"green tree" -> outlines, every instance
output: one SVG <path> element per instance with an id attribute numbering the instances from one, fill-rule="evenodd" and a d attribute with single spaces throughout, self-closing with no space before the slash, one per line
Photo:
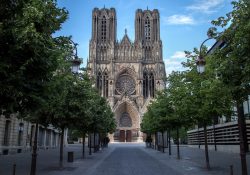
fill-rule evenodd
<path id="1" fill-rule="evenodd" d="M 46 100 L 47 96 L 45 92 L 53 74 L 59 65 L 59 61 L 62 57 L 61 48 L 63 44 L 60 39 L 53 37 L 53 33 L 60 29 L 61 25 L 66 19 L 68 14 L 66 10 L 57 7 L 56 1 L 50 0 L 41 1 L 41 0 L 16 0 L 12 1 L 1 1 L 0 12 L 0 86 L 0 109 L 7 114 L 18 112 L 20 117 L 28 115 L 32 120 L 36 122 L 36 126 L 38 126 L 40 114 L 46 112 L 47 104 Z M 34 144 L 32 158 L 31 175 L 35 174 L 36 168 L 36 144 Z"/>
<path id="2" fill-rule="evenodd" d="M 242 174 L 246 175 L 247 173 L 246 153 L 248 146 L 247 146 L 245 118 L 244 119 L 243 103 L 247 97 L 250 93 L 250 58 L 250 20 L 249 22 L 250 14 L 250 2 L 247 0 L 241 0 L 237 1 L 232 1 L 233 11 L 226 14 L 226 17 L 219 17 L 217 20 L 211 21 L 214 26 L 212 29 L 214 35 L 221 41 L 226 42 L 223 48 L 217 50 L 214 54 L 213 61 L 216 66 L 218 74 L 223 83 L 230 88 L 231 93 L 237 110 L 239 130 L 240 142 L 240 150 L 242 170 Z M 218 28 L 225 28 L 223 32 L 217 32 Z"/>
<path id="3" fill-rule="evenodd" d="M 82 158 L 86 157 L 85 156 L 85 139 L 86 135 L 88 132 L 91 124 L 93 120 L 93 116 L 91 115 L 91 111 L 90 111 L 92 108 L 91 104 L 89 103 L 89 99 L 91 99 L 94 95 L 95 92 L 94 91 L 92 87 L 92 84 L 86 73 L 84 72 L 83 74 L 79 74 L 81 75 L 80 81 L 81 82 L 77 83 L 77 88 L 74 89 L 76 90 L 74 96 L 78 98 L 74 99 L 76 100 L 78 108 L 78 110 L 75 110 L 77 116 L 74 123 L 76 124 L 73 127 L 79 134 L 80 137 L 82 137 Z"/>
<path id="4" fill-rule="evenodd" d="M 83 74 L 78 74 L 79 77 L 80 75 L 79 83 L 77 83 L 77 89 L 75 86 L 75 92 L 72 96 L 79 97 L 75 99 L 75 103 L 79 106 L 74 110 L 77 117 L 75 118 L 75 122 L 73 123 L 77 123 L 73 126 L 78 132 L 83 140 L 83 144 L 82 155 L 84 158 L 85 138 L 87 133 L 90 132 L 98 132 L 101 138 L 101 134 L 105 134 L 105 138 L 107 132 L 113 132 L 115 129 L 115 123 L 112 110 L 111 109 L 105 98 L 101 97 L 100 96 L 97 92 L 95 88 L 92 87 L 92 82 L 89 78 L 85 71 Z"/>
<path id="5" fill-rule="evenodd" d="M 1 1 L 0 12 L 0 35 L 1 39 L 0 44 L 0 95 L 1 100 L 0 105 L 1 110 L 4 110 L 7 114 L 11 113 L 29 111 L 36 111 L 40 106 L 42 99 L 42 94 L 54 71 L 57 69 L 58 61 L 61 57 L 61 53 L 59 51 L 62 44 L 51 34 L 60 29 L 61 25 L 67 18 L 67 11 L 57 7 L 55 1 L 41 1 L 29 0 L 27 1 L 21 0 L 19 1 Z"/>
<path id="6" fill-rule="evenodd" d="M 173 110 L 171 115 L 169 117 L 169 121 L 173 129 L 176 129 L 176 134 L 177 140 L 176 138 L 177 148 L 177 158 L 180 159 L 179 142 L 179 129 L 183 127 L 189 128 L 193 123 L 194 122 L 193 117 L 194 113 L 195 115 L 194 107 L 192 102 L 191 93 L 189 89 L 189 82 L 186 81 L 185 72 L 172 72 L 168 77 L 168 85 L 169 97 L 170 104 Z"/>
<path id="7" fill-rule="evenodd" d="M 95 143 L 95 135 L 98 134 L 99 134 L 99 138 L 100 140 L 101 133 L 108 133 L 108 132 L 112 133 L 114 132 L 116 127 L 115 122 L 114 116 L 112 111 L 107 101 L 104 97 L 101 97 L 97 92 L 92 98 L 91 102 L 90 100 L 91 108 L 91 114 L 93 117 L 93 119 L 89 129 L 89 133 L 93 133 L 94 135 L 94 145 L 95 147 L 97 143 Z M 91 146 L 90 148 L 90 155 L 91 153 Z M 89 134 L 90 139 L 91 139 L 91 135 Z M 98 148 L 95 148 L 95 152 L 96 150 Z"/>
<path id="8" fill-rule="evenodd" d="M 190 95 L 192 92 L 192 103 L 196 105 L 193 108 L 193 119 L 198 122 L 198 127 L 203 124 L 204 132 L 204 143 L 205 151 L 206 165 L 207 169 L 210 169 L 209 157 L 208 153 L 207 134 L 207 125 L 211 124 L 214 117 L 222 116 L 223 115 L 227 116 L 231 114 L 232 99 L 229 92 L 229 88 L 224 85 L 222 81 L 218 79 L 217 71 L 212 65 L 215 63 L 211 60 L 212 56 L 206 58 L 206 71 L 200 75 L 196 69 L 196 65 L 195 61 L 198 55 L 204 55 L 208 49 L 204 46 L 201 51 L 201 53 L 195 48 L 193 52 L 186 52 L 188 60 L 183 66 L 190 68 L 186 73 L 186 80 L 189 84 Z"/>

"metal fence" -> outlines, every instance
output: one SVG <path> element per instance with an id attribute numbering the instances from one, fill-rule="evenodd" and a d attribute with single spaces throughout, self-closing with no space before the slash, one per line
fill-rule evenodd
<path id="1" fill-rule="evenodd" d="M 219 145 L 239 145 L 239 132 L 238 125 L 237 121 L 233 121 L 235 122 L 230 122 L 222 124 L 219 124 L 212 126 L 207 127 L 207 138 L 208 144 L 215 144 L 215 143 Z M 187 132 L 188 138 L 188 144 L 193 145 L 200 145 L 204 144 L 204 137 L 203 128 L 199 128 L 197 129 L 191 130 Z M 248 144 L 250 144 L 250 120 L 246 120 L 246 131 Z"/>

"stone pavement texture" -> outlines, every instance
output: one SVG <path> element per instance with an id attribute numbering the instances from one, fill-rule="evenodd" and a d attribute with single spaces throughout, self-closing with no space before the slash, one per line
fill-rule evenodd
<path id="1" fill-rule="evenodd" d="M 89 156 L 86 149 L 86 159 L 81 159 L 81 145 L 77 144 L 71 145 L 65 149 L 65 160 L 63 169 L 58 169 L 59 149 L 47 150 L 39 150 L 38 154 L 37 171 L 37 175 L 230 175 L 229 165 L 234 165 L 234 175 L 240 175 L 240 159 L 239 154 L 217 152 L 213 151 L 209 151 L 210 158 L 211 170 L 207 171 L 205 168 L 204 151 L 197 148 L 190 148 L 186 146 L 181 146 L 180 150 L 181 152 L 181 160 L 176 160 L 176 147 L 172 146 L 172 155 L 168 156 L 168 150 L 164 153 L 149 148 L 145 148 L 145 144 L 131 143 L 114 143 L 109 145 L 109 147 Z M 15 161 L 17 165 L 16 175 L 29 175 L 31 155 L 29 151 L 28 153 L 22 153 L 14 155 L 10 155 L 0 156 L 0 175 L 12 175 L 12 166 Z M 74 151 L 74 162 L 70 163 L 66 162 L 67 157 L 66 155 L 67 151 Z M 247 156 L 248 165 L 248 169 L 250 172 L 250 155 Z"/>

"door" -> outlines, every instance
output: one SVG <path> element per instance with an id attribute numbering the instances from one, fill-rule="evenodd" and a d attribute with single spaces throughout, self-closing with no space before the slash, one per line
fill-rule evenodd
<path id="1" fill-rule="evenodd" d="M 132 131 L 131 130 L 127 130 L 126 133 L 126 142 L 131 142 L 132 140 Z"/>
<path id="2" fill-rule="evenodd" d="M 121 142 L 125 142 L 125 130 L 120 130 L 119 141 Z"/>

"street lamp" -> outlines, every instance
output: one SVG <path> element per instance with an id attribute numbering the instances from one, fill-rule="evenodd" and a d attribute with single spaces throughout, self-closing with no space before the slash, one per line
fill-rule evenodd
<path id="1" fill-rule="evenodd" d="M 82 61 L 78 56 L 77 53 L 78 55 L 77 50 L 77 46 L 78 44 L 73 42 L 72 40 L 69 41 L 72 43 L 74 51 L 73 50 L 72 56 L 72 60 L 70 60 L 71 62 L 71 69 L 72 73 L 78 73 L 80 68 L 80 63 L 81 65 Z"/>
<path id="2" fill-rule="evenodd" d="M 197 70 L 200 75 L 205 72 L 205 63 L 206 65 L 205 59 L 202 54 L 202 48 L 205 42 L 213 38 L 211 36 L 207 36 L 209 37 L 205 40 L 204 40 L 200 46 L 199 55 L 196 61 L 197 66 Z M 208 152 L 207 135 L 207 128 L 206 128 L 207 126 L 205 122 L 204 123 L 204 140 L 205 154 L 206 162 L 206 166 L 208 170 L 210 169 L 209 158 Z M 198 124 L 198 128 L 199 130 L 199 126 Z M 199 137 L 198 138 L 199 140 Z"/>
<path id="3" fill-rule="evenodd" d="M 202 42 L 202 44 L 200 46 L 199 55 L 197 59 L 196 60 L 197 70 L 199 74 L 200 72 L 200 74 L 205 72 L 205 63 L 206 65 L 205 59 L 202 54 L 201 51 L 203 46 L 205 42 L 213 38 L 209 36 L 209 38 L 208 38 Z"/>

